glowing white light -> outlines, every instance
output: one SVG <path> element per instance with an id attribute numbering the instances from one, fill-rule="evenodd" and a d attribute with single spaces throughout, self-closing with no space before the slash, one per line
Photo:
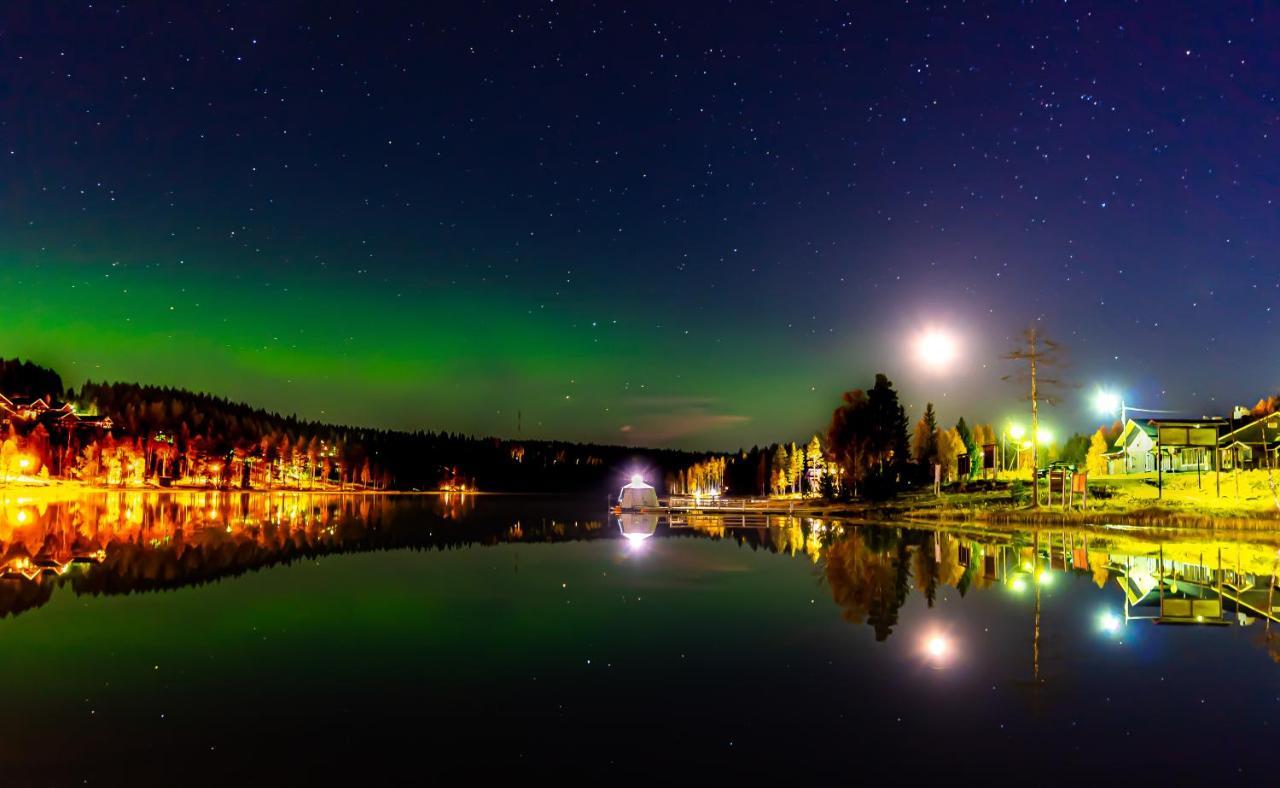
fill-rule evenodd
<path id="1" fill-rule="evenodd" d="M 1100 628 L 1105 632 L 1110 633 L 1114 633 L 1118 631 L 1121 625 L 1121 620 L 1114 613 L 1106 612 L 1101 615 L 1099 622 Z"/>
<path id="2" fill-rule="evenodd" d="M 1053 581 L 1053 575 L 1047 570 L 1042 570 L 1039 575 L 1039 582 L 1044 585 L 1051 585 Z"/>
<path id="3" fill-rule="evenodd" d="M 952 649 L 951 644 L 945 636 L 939 634 L 935 634 L 928 637 L 924 644 L 924 651 L 926 656 L 936 664 L 944 661 L 949 657 Z"/>
<path id="4" fill-rule="evenodd" d="M 640 474 L 633 474 L 631 477 L 631 484 L 640 484 L 644 483 L 644 477 Z"/>
<path id="5" fill-rule="evenodd" d="M 1109 415 L 1116 414 L 1120 411 L 1121 405 L 1121 398 L 1115 393 L 1102 390 L 1098 390 L 1094 396 L 1094 405 L 1097 412 L 1101 414 Z"/>
<path id="6" fill-rule="evenodd" d="M 937 329 L 928 329 L 916 340 L 916 354 L 919 361 L 925 366 L 931 369 L 938 370 L 947 368 L 956 358 L 958 354 L 958 344 L 953 336 Z"/>
<path id="7" fill-rule="evenodd" d="M 1009 435 L 1016 441 L 1020 441 L 1025 436 L 1026 432 L 1025 428 L 1021 425 L 1016 424 L 1009 426 Z"/>

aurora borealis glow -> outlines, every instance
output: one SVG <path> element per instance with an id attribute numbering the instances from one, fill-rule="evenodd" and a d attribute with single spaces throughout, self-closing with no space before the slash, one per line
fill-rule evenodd
<path id="1" fill-rule="evenodd" d="M 1069 346 L 1077 382 L 1121 387 L 1146 406 L 1217 412 L 1280 389 L 1279 377 L 1256 358 L 1256 343 L 1276 335 L 1277 74 L 1269 62 L 1276 21 L 1246 6 L 1047 3 L 1024 6 L 804 3 L 503 4 L 364 8 L 242 3 L 160 10 L 111 4 L 43 4 L 0 11 L 0 176 L 0 287 L 9 296 L 0 325 L 0 351 L 56 367 L 73 386 L 90 377 L 178 385 L 320 420 L 512 436 L 523 413 L 523 435 L 719 449 L 801 437 L 820 427 L 842 392 L 887 371 L 915 411 L 933 399 L 944 419 L 996 420 L 1017 403 L 996 358 L 1033 319 Z M 957 327 L 963 368 L 941 377 L 913 365 L 904 338 L 931 322 Z M 1049 416 L 1069 428 L 1086 424 L 1084 401 Z"/>

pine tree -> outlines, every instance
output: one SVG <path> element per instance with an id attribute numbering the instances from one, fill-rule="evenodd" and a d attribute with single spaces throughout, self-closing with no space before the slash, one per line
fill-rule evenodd
<path id="1" fill-rule="evenodd" d="M 913 457 L 917 462 L 927 466 L 937 461 L 938 449 L 936 416 L 933 405 L 930 401 L 927 405 L 924 414 L 916 425 L 913 436 Z"/>
<path id="2" fill-rule="evenodd" d="M 954 431 L 960 439 L 964 447 L 964 453 L 970 457 L 968 478 L 976 478 L 978 469 L 981 464 L 981 457 L 975 439 L 962 416 L 958 421 Z"/>

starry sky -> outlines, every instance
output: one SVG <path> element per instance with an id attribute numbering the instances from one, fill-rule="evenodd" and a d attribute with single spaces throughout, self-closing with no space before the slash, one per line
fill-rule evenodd
<path id="1" fill-rule="evenodd" d="M 0 355 L 29 357 L 59 369 L 69 384 L 106 379 L 181 385 L 311 418 L 388 427 L 719 449 L 806 436 L 824 425 L 841 392 L 887 371 L 915 417 L 931 399 L 943 420 L 1000 421 L 1025 409 L 1000 357 L 1032 322 L 1067 347 L 1069 388 L 1045 420 L 1062 432 L 1091 425 L 1087 394 L 1098 384 L 1124 392 L 1130 405 L 1217 414 L 1280 389 L 1275 359 L 1280 108 L 1279 13 L 1254 3 L 705 2 L 337 3 L 12 3 L 0 10 L 0 341 Z M 924 369 L 911 354 L 913 338 L 932 326 L 956 335 L 961 357 L 947 370 Z"/>

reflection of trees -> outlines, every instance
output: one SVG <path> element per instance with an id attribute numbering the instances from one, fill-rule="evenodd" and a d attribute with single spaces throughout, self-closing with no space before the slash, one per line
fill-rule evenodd
<path id="1" fill-rule="evenodd" d="M 78 594 L 122 594 L 201 584 L 263 568 L 328 554 L 406 549 L 442 550 L 475 544 L 497 544 L 514 538 L 510 520 L 476 519 L 463 526 L 450 522 L 456 511 L 451 506 L 437 507 L 416 500 L 364 495 L 128 492 L 87 495 L 84 499 L 45 506 L 16 502 L 0 507 L 0 616 L 16 614 L 47 603 L 54 589 L 66 585 Z M 558 541 L 588 538 L 601 532 L 600 521 L 565 521 L 545 518 L 522 522 L 515 533 L 521 541 Z"/>
<path id="2" fill-rule="evenodd" d="M 826 578 L 836 604 L 842 608 L 842 617 L 851 623 L 866 623 L 873 628 L 877 641 L 883 641 L 888 637 L 897 621 L 898 611 L 905 601 L 908 590 L 907 549 L 904 543 L 886 544 L 879 538 L 867 539 L 867 529 L 860 528 L 853 531 L 848 537 L 829 546 L 826 555 Z"/>

